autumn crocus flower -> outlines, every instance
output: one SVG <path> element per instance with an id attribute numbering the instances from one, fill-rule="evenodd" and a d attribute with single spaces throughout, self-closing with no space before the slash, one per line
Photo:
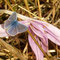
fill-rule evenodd
<path id="1" fill-rule="evenodd" d="M 38 43 L 43 49 L 46 53 L 48 50 L 48 39 L 49 39 L 54 43 L 60 46 L 60 30 L 54 26 L 46 22 L 41 21 L 37 20 L 28 20 L 24 21 L 19 21 L 19 23 L 21 23 L 27 26 L 28 28 L 28 29 L 34 37 Z M 28 35 L 28 39 L 31 47 L 34 53 L 35 53 L 36 59 L 37 60 L 43 60 L 43 56 L 44 56 L 40 49 L 39 48 L 35 43 L 31 37 L 32 36 Z M 0 30 L 1 34 L 0 32 L 0 37 L 4 37 L 9 36 L 7 32 L 6 34 L 6 30 L 5 32 L 4 27 L 3 29 L 1 24 L 0 26 Z"/>
<path id="2" fill-rule="evenodd" d="M 29 21 L 25 24 L 28 26 L 29 25 L 28 29 L 29 27 L 29 30 L 34 37 L 41 46 L 46 53 L 48 50 L 48 39 L 49 39 L 54 43 L 60 46 L 60 30 L 54 26 L 46 22 L 37 20 L 31 21 L 33 20 Z M 41 51 L 40 51 L 38 47 L 33 40 L 29 34 L 28 37 L 30 45 L 36 56 L 36 60 L 43 60 L 43 55 Z M 23 20 L 23 22 L 24 22 L 24 21 Z M 29 23 L 29 22 L 30 22 L 31 23 Z"/>

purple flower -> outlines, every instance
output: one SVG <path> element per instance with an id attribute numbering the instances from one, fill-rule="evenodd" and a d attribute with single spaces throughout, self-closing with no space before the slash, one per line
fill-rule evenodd
<path id="1" fill-rule="evenodd" d="M 37 40 L 38 44 L 40 44 L 44 51 L 47 52 L 48 50 L 48 39 L 49 39 L 54 43 L 60 46 L 60 30 L 56 27 L 51 24 L 48 23 L 43 21 L 35 20 L 33 21 L 28 21 L 26 25 L 29 26 L 29 30 L 36 40 Z M 36 60 L 43 60 L 43 55 L 41 51 L 41 49 L 40 51 L 38 47 L 33 40 L 29 34 L 28 37 L 30 45 L 36 56 Z M 28 23 L 29 23 L 29 24 L 28 25 Z M 42 58 L 41 59 L 41 57 L 42 57 Z"/>
<path id="2" fill-rule="evenodd" d="M 48 50 L 48 39 L 49 39 L 54 43 L 60 46 L 60 29 L 59 29 L 51 24 L 48 23 L 43 21 L 35 20 L 28 20 L 24 21 L 19 21 L 19 23 L 21 23 L 27 26 L 29 30 L 34 37 L 38 43 L 40 46 L 41 44 L 41 46 L 46 53 Z M 43 60 L 43 56 L 44 56 L 40 49 L 38 47 L 33 40 L 29 34 L 28 33 L 28 37 L 29 43 L 32 49 L 35 54 L 36 58 L 36 60 Z M 5 30 L 2 26 L 1 24 L 0 27 L 0 37 L 4 37 L 9 36 L 8 33 L 7 34 Z"/>

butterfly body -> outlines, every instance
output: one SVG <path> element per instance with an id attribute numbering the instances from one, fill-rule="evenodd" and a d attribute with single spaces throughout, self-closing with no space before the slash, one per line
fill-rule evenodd
<path id="1" fill-rule="evenodd" d="M 18 22 L 17 19 L 16 13 L 15 12 L 8 18 L 9 19 L 5 21 L 4 26 L 4 27 L 9 35 L 11 36 L 15 36 L 15 35 L 26 31 L 27 29 L 28 28 L 24 25 Z"/>
<path id="2" fill-rule="evenodd" d="M 11 25 L 10 23 L 11 27 L 13 25 L 16 25 L 14 26 L 18 25 L 18 21 L 17 20 L 13 20 L 15 21 L 12 21 Z"/>
<path id="3" fill-rule="evenodd" d="M 10 29 L 10 26 L 16 27 L 18 24 L 18 22 L 19 21 L 15 20 L 13 21 L 9 24 L 7 28 L 9 27 Z"/>

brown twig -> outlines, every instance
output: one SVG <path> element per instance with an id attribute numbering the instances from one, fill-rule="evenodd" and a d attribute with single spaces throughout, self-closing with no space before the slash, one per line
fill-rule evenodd
<path id="1" fill-rule="evenodd" d="M 26 0 L 24 0 L 25 6 L 26 4 L 26 8 L 29 12 L 30 11 L 28 5 L 28 1 Z M 33 15 L 29 14 L 30 17 L 33 17 L 31 16 Z"/>
<path id="2" fill-rule="evenodd" d="M 8 0 L 4 0 L 11 10 L 14 11 L 14 10 L 11 6 Z"/>
<path id="3" fill-rule="evenodd" d="M 39 17 L 42 17 L 41 9 L 40 5 L 40 1 L 38 0 L 38 5 Z"/>
<path id="4" fill-rule="evenodd" d="M 6 42 L 1 39 L 0 40 L 0 44 L 8 49 L 12 54 L 16 56 L 22 60 L 28 60 L 22 55 L 21 51 L 16 48 L 11 46 L 12 45 L 7 44 Z"/>

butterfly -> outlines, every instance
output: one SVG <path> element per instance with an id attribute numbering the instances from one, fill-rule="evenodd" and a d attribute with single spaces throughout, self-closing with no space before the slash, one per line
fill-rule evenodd
<path id="1" fill-rule="evenodd" d="M 4 28 L 10 36 L 15 36 L 17 34 L 22 33 L 26 31 L 27 31 L 28 28 L 24 25 L 17 21 L 17 16 L 15 11 L 13 14 L 12 12 L 12 14 L 4 23 Z"/>

